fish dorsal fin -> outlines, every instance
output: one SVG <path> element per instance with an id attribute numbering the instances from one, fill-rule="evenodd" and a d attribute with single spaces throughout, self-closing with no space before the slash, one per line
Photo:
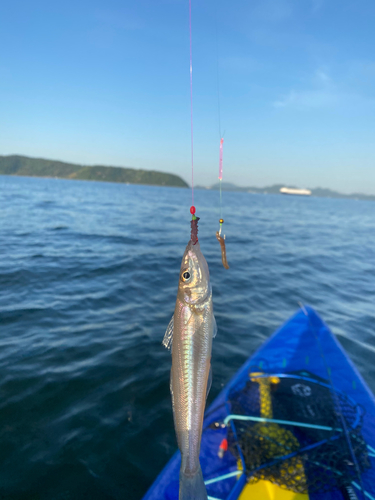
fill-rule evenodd
<path id="1" fill-rule="evenodd" d="M 173 315 L 169 323 L 164 336 L 162 343 L 166 348 L 170 350 L 172 346 L 173 337 L 174 321 L 174 315 Z"/>
<path id="2" fill-rule="evenodd" d="M 213 314 L 213 338 L 215 338 L 217 333 L 217 327 L 216 320 Z"/>
<path id="3" fill-rule="evenodd" d="M 210 363 L 210 366 L 208 378 L 207 383 L 206 398 L 206 400 L 208 396 L 212 385 L 212 366 Z"/>

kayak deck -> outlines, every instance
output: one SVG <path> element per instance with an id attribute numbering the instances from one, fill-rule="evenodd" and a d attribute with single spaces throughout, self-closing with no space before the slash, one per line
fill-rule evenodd
<path id="1" fill-rule="evenodd" d="M 200 459 L 208 495 L 213 500 L 246 500 L 252 498 L 263 500 L 344 500 L 352 498 L 375 500 L 375 402 L 374 397 L 334 336 L 313 309 L 305 306 L 271 336 L 242 367 L 215 400 L 205 414 Z M 178 500 L 178 484 L 180 455 L 177 451 L 145 496 L 144 500 Z M 220 459 L 217 453 L 225 438 L 228 443 L 228 449 Z"/>
<path id="2" fill-rule="evenodd" d="M 309 498 L 308 494 L 294 493 L 296 492 L 286 490 L 268 481 L 261 480 L 254 484 L 247 484 L 244 488 L 240 495 L 239 500 L 252 500 L 256 499 L 279 500 L 308 500 Z"/>

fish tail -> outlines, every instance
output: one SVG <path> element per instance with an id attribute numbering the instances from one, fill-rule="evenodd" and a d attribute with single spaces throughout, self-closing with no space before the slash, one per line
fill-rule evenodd
<path id="1" fill-rule="evenodd" d="M 187 475 L 182 471 L 180 471 L 180 481 L 179 496 L 179 500 L 207 500 L 207 493 L 203 478 L 201 467 L 200 467 L 194 475 Z"/>

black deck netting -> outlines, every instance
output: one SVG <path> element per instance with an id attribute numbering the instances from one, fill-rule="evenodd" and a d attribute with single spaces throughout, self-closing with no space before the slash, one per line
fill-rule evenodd
<path id="1" fill-rule="evenodd" d="M 269 422 L 258 422 L 233 419 L 228 432 L 228 442 L 230 451 L 245 464 L 245 472 L 250 483 L 264 479 L 297 493 L 306 493 L 325 492 L 347 487 L 371 466 L 368 456 L 366 444 L 361 433 L 363 410 L 344 394 L 333 391 L 325 381 L 305 372 L 301 372 L 282 376 L 258 374 L 252 374 L 246 384 L 232 390 L 229 395 L 231 414 L 280 420 L 323 427 L 331 429 L 315 428 Z"/>

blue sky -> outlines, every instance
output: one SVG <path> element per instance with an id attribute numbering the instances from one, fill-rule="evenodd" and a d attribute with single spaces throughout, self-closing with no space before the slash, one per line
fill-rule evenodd
<path id="1" fill-rule="evenodd" d="M 252 1 L 192 0 L 193 20 L 193 71 L 195 184 L 209 185 L 216 182 L 218 173 L 219 135 L 217 68 L 219 72 L 221 127 L 225 132 L 223 180 L 243 185 L 263 186 L 279 182 L 302 187 L 328 187 L 345 192 L 375 193 L 375 3 L 369 0 L 256 0 Z M 87 164 L 117 165 L 159 170 L 177 173 L 191 182 L 188 0 L 87 1 L 13 0 L 1 3 L 0 17 L 0 154 L 21 154 Z"/>

